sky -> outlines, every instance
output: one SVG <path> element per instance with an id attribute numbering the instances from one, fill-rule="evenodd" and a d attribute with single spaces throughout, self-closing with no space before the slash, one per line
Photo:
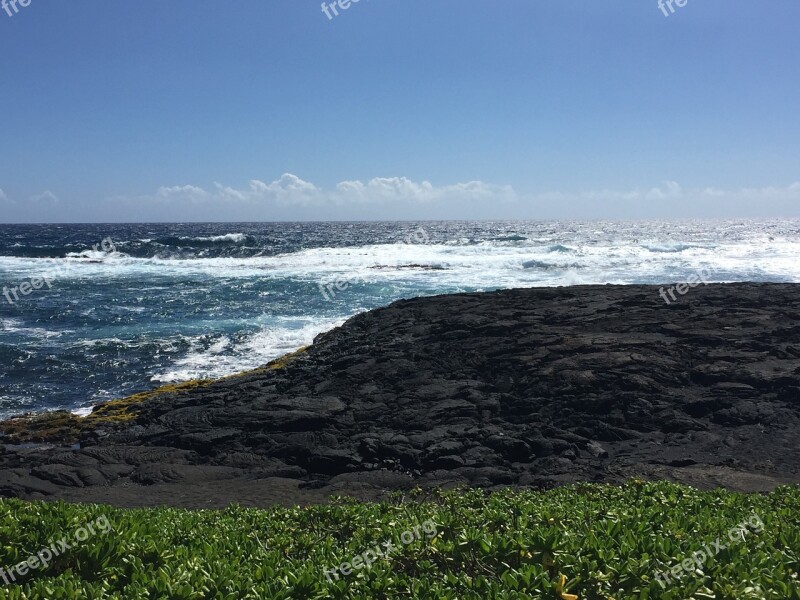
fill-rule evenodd
<path id="1" fill-rule="evenodd" d="M 800 217 L 800 1 L 686 0 L 659 9 L 658 0 L 362 0 L 324 11 L 319 0 L 82 0 L 75 2 L 47 0 L 7 0 L 0 13 L 0 222 L 135 222 L 474 219 L 592 219 Z"/>

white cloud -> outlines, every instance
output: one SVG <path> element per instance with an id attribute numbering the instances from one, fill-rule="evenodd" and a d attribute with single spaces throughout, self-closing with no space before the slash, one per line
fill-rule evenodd
<path id="1" fill-rule="evenodd" d="M 281 178 L 269 184 L 256 180 L 250 181 L 250 192 L 254 198 L 273 201 L 280 205 L 287 206 L 297 205 L 304 206 L 326 204 L 326 193 L 312 183 L 305 181 L 290 173 L 284 173 Z"/>
<path id="2" fill-rule="evenodd" d="M 445 219 L 531 219 L 589 218 L 610 219 L 791 215 L 796 214 L 800 201 L 800 181 L 787 186 L 725 190 L 712 187 L 686 188 L 675 181 L 664 181 L 660 185 L 623 190 L 605 189 L 567 192 L 561 191 L 522 195 L 511 187 L 476 181 L 435 186 L 428 180 L 415 181 L 406 177 L 377 177 L 367 181 L 345 179 L 328 190 L 290 173 L 286 173 L 270 183 L 256 179 L 250 180 L 246 186 L 234 187 L 216 183 L 208 190 L 192 185 L 159 188 L 155 195 L 141 198 L 143 202 L 173 209 L 180 211 L 176 219 L 196 218 L 254 220 L 289 219 L 413 219 L 422 218 Z"/>
<path id="3" fill-rule="evenodd" d="M 249 198 L 245 193 L 234 189 L 230 187 L 226 187 L 221 184 L 215 182 L 216 196 L 224 200 L 245 201 Z"/>
<path id="4" fill-rule="evenodd" d="M 784 187 L 745 188 L 725 190 L 712 187 L 698 188 L 685 188 L 675 181 L 667 181 L 658 186 L 625 191 L 609 190 L 580 191 L 571 193 L 557 192 L 534 195 L 526 198 L 525 205 L 563 206 L 562 212 L 547 211 L 542 218 L 595 218 L 624 219 L 628 218 L 739 217 L 790 216 L 797 215 L 800 207 L 800 181 Z"/>
<path id="5" fill-rule="evenodd" d="M 50 190 L 33 197 L 31 202 L 18 203 L 0 194 L 1 220 L 39 221 L 45 208 L 49 219 L 64 221 L 240 221 L 413 220 L 528 219 L 638 219 L 782 217 L 800 216 L 800 182 L 779 186 L 727 189 L 716 186 L 688 187 L 673 181 L 630 189 L 617 188 L 556 191 L 522 194 L 510 186 L 476 181 L 438 185 L 426 180 L 417 181 L 404 177 L 378 177 L 368 180 L 345 180 L 325 188 L 287 172 L 273 181 L 252 179 L 237 187 L 217 182 L 205 187 L 192 184 L 165 185 L 146 195 L 112 197 L 103 202 L 60 202 Z"/>
<path id="6" fill-rule="evenodd" d="M 463 201 L 514 201 L 517 196 L 510 186 L 495 186 L 478 181 L 436 187 L 428 181 L 418 183 L 404 177 L 394 177 L 392 178 L 374 178 L 365 184 L 360 181 L 343 181 L 336 186 L 336 191 L 330 196 L 338 204 L 353 202 L 364 203 L 386 203 L 409 202 L 417 204 L 439 203 L 458 200 Z"/>
<path id="7" fill-rule="evenodd" d="M 41 193 L 30 197 L 30 201 L 35 203 L 50 204 L 56 204 L 59 202 L 59 198 L 49 190 L 47 190 Z"/>
<path id="8" fill-rule="evenodd" d="M 580 199 L 594 201 L 633 201 L 662 200 L 681 197 L 685 192 L 681 185 L 673 181 L 664 181 L 662 185 L 646 189 L 637 188 L 628 191 L 604 190 L 594 190 L 579 192 L 573 194 L 557 193 L 543 194 L 537 197 L 546 198 L 556 198 L 566 201 Z"/>
<path id="9" fill-rule="evenodd" d="M 339 206 L 351 204 L 423 204 L 452 201 L 513 201 L 517 196 L 511 186 L 494 186 L 478 181 L 436 187 L 428 181 L 416 182 L 405 177 L 375 178 L 365 183 L 357 180 L 339 182 L 333 190 L 326 190 L 291 173 L 284 173 L 280 178 L 269 183 L 255 179 L 251 180 L 246 188 L 239 189 L 214 182 L 214 189 L 210 192 L 196 186 L 189 185 L 158 188 L 156 198 L 179 198 L 197 200 L 235 202 L 263 205 L 271 203 L 277 206 L 288 207 L 294 206 L 303 207 Z"/>
<path id="10" fill-rule="evenodd" d="M 158 189 L 156 195 L 161 198 L 170 198 L 201 199 L 207 197 L 208 195 L 202 188 L 190 185 L 185 185 L 183 186 L 175 186 L 167 187 L 163 186 Z"/>

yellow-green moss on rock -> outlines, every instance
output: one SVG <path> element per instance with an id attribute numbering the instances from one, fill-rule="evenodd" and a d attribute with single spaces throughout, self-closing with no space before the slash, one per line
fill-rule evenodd
<path id="1" fill-rule="evenodd" d="M 104 426 L 120 425 L 133 421 L 140 413 L 139 407 L 145 402 L 164 396 L 203 388 L 220 381 L 226 381 L 251 375 L 283 369 L 308 348 L 304 347 L 276 359 L 262 367 L 214 380 L 205 379 L 165 385 L 152 390 L 138 393 L 127 397 L 98 404 L 89 415 L 79 416 L 66 411 L 56 411 L 40 414 L 19 416 L 0 422 L 0 442 L 15 444 L 29 443 L 75 444 L 82 433 Z"/>
<path id="2" fill-rule="evenodd" d="M 265 366 L 223 377 L 214 381 L 227 381 L 248 376 L 282 369 L 286 367 L 298 357 L 307 351 L 308 347 L 304 346 L 295 351 L 282 356 L 269 362 Z"/>

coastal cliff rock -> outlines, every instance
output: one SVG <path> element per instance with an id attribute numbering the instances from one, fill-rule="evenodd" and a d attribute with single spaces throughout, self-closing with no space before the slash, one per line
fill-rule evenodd
<path id="1" fill-rule="evenodd" d="M 630 477 L 671 479 L 703 487 L 760 490 L 800 480 L 798 454 L 800 411 L 800 284 L 732 284 L 699 286 L 668 304 L 654 286 L 589 286 L 508 290 L 405 300 L 355 317 L 339 328 L 318 336 L 312 346 L 268 368 L 202 385 L 191 385 L 140 400 L 120 422 L 97 420 L 81 429 L 79 447 L 16 444 L 8 425 L 0 458 L 0 494 L 25 498 L 57 498 L 128 505 L 167 504 L 190 506 L 259 505 L 321 501 L 333 493 L 367 497 L 416 486 L 549 486 L 578 481 L 620 482 Z"/>

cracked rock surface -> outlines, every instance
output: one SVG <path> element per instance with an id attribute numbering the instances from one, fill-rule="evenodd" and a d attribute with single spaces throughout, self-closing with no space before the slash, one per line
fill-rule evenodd
<path id="1" fill-rule="evenodd" d="M 509 290 L 404 300 L 354 317 L 343 326 L 317 337 L 314 344 L 278 370 L 252 373 L 145 401 L 133 422 L 84 434 L 79 449 L 52 445 L 6 446 L 0 455 L 0 495 L 99 502 L 130 506 L 158 504 L 197 507 L 319 502 L 336 493 L 368 498 L 415 486 L 550 486 L 579 481 L 619 482 L 631 477 L 670 479 L 702 487 L 722 486 L 743 491 L 766 490 L 780 484 L 800 482 L 798 459 L 800 411 L 800 284 L 734 284 L 699 286 L 668 306 L 654 286 L 587 286 Z"/>

